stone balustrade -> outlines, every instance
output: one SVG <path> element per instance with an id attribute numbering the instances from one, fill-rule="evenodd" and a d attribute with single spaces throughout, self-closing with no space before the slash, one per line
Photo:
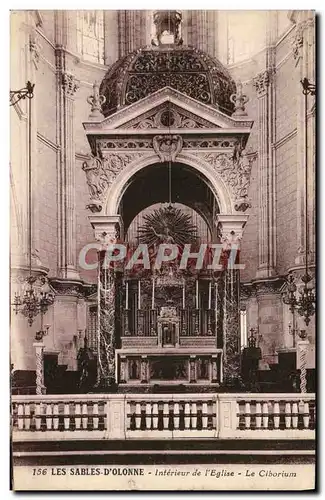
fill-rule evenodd
<path id="1" fill-rule="evenodd" d="M 163 439 L 196 438 L 245 439 L 314 439 L 316 415 L 314 394 L 240 394 L 98 394 L 76 395 L 28 395 L 12 397 L 12 429 L 13 441 L 38 441 L 72 439 L 139 439 L 148 438 Z"/>

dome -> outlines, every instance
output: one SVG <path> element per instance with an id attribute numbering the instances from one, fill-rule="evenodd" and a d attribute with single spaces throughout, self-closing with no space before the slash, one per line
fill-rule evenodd
<path id="1" fill-rule="evenodd" d="M 195 48 L 187 46 L 161 46 L 157 47 L 147 47 L 130 53 L 113 64 L 106 74 L 100 86 L 100 94 L 105 95 L 106 101 L 102 108 L 103 113 L 105 117 L 113 113 L 121 107 L 128 106 L 165 87 L 169 86 L 200 102 L 217 107 L 223 113 L 231 115 L 234 109 L 233 105 L 230 101 L 230 96 L 236 92 L 236 85 L 228 71 L 220 62 L 209 55 Z"/>

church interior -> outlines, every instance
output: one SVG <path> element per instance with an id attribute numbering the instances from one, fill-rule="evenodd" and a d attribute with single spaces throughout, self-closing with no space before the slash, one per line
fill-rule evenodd
<path id="1" fill-rule="evenodd" d="M 315 136 L 315 15 L 313 11 L 183 11 L 109 10 L 105 11 L 31 10 L 11 13 L 11 69 L 10 92 L 11 161 L 10 170 L 11 233 L 11 387 L 13 395 L 100 394 L 282 393 L 315 392 Z M 156 257 L 159 245 L 174 245 L 182 258 L 186 244 L 193 250 L 220 248 L 222 265 L 217 269 L 212 268 L 212 253 L 208 251 L 200 268 L 192 262 L 182 270 L 176 257 L 159 267 L 117 261 L 105 267 L 108 246 L 122 245 L 131 256 L 141 244 L 149 248 L 150 259 Z M 232 247 L 236 248 L 235 265 L 228 266 Z"/>

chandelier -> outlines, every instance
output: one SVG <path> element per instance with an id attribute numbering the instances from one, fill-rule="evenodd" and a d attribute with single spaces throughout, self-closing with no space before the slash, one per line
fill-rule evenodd
<path id="1" fill-rule="evenodd" d="M 23 295 L 16 293 L 12 304 L 16 315 L 19 312 L 27 318 L 30 327 L 33 323 L 34 319 L 40 312 L 41 316 L 41 325 L 43 325 L 43 317 L 49 307 L 54 301 L 54 296 L 49 289 L 43 289 L 39 292 L 34 288 L 35 282 L 40 278 L 32 275 L 32 186 L 32 176 L 31 153 L 31 100 L 34 96 L 34 89 L 35 85 L 28 81 L 25 88 L 15 91 L 10 91 L 10 106 L 14 106 L 22 99 L 28 99 L 28 245 L 29 267 L 29 276 L 26 278 L 27 286 Z M 41 284 L 44 285 L 46 281 L 45 278 L 41 278 Z M 41 331 L 36 333 L 46 334 L 41 326 Z"/>
<path id="2" fill-rule="evenodd" d="M 315 306 L 316 298 L 313 283 L 313 277 L 309 274 L 308 265 L 309 244 L 308 225 L 308 134 L 307 111 L 307 98 L 309 94 L 314 96 L 316 92 L 316 88 L 315 84 L 311 84 L 307 78 L 304 78 L 301 82 L 303 95 L 305 96 L 304 103 L 305 121 L 304 119 L 305 133 L 305 205 L 305 272 L 301 278 L 303 285 L 298 291 L 298 296 L 297 293 L 297 286 L 293 277 L 290 273 L 287 279 L 287 285 L 286 290 L 283 294 L 283 302 L 288 305 L 292 315 L 297 310 L 300 316 L 302 316 L 307 327 L 309 325 L 311 316 L 315 314 Z"/>

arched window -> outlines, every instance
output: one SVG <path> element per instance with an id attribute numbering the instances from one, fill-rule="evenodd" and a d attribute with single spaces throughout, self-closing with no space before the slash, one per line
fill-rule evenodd
<path id="1" fill-rule="evenodd" d="M 104 64 L 104 22 L 103 11 L 95 10 L 86 10 L 82 11 L 78 11 L 77 20 L 77 44 L 78 52 L 83 55 L 81 56 L 86 60 L 97 63 Z"/>

